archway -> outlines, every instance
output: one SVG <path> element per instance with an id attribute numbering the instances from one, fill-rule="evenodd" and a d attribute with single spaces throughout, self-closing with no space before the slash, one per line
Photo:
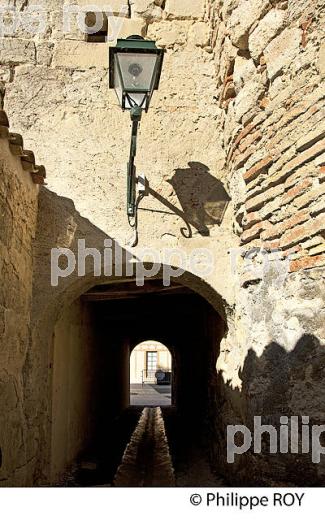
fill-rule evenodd
<path id="1" fill-rule="evenodd" d="M 215 427 L 217 416 L 216 387 L 216 364 L 220 341 L 224 334 L 225 324 L 221 317 L 205 299 L 194 291 L 176 282 L 166 291 L 159 279 L 148 280 L 143 287 L 137 287 L 136 282 L 125 279 L 115 283 L 94 286 L 64 309 L 54 331 L 52 430 L 51 463 L 53 481 L 75 464 L 82 469 L 82 484 L 109 484 L 112 480 L 127 443 L 145 404 L 129 407 L 130 355 L 134 348 L 150 338 L 168 347 L 173 359 L 173 389 L 172 412 L 164 411 L 167 433 L 176 469 L 185 465 L 189 474 L 194 451 L 201 459 L 210 449 L 210 445 L 216 442 Z M 95 475 L 89 480 L 85 473 Z M 193 469 L 192 475 L 197 475 L 197 469 Z"/>
<path id="2" fill-rule="evenodd" d="M 197 432 L 212 445 L 209 453 L 215 453 L 217 440 L 215 424 L 217 411 L 216 396 L 217 392 L 216 367 L 220 341 L 227 329 L 226 314 L 232 303 L 231 291 L 227 291 L 224 281 L 231 274 L 226 249 L 217 244 L 218 254 L 224 252 L 216 271 L 208 279 L 187 270 L 175 279 L 176 283 L 167 288 L 163 286 L 164 270 L 178 269 L 177 259 L 167 265 L 163 263 L 155 276 L 147 279 L 143 288 L 135 285 L 134 263 L 139 262 L 136 249 L 128 252 L 113 239 L 78 214 L 70 200 L 62 198 L 46 190 L 40 192 L 37 233 L 34 245 L 34 262 L 33 301 L 30 343 L 24 370 L 26 413 L 30 417 L 28 435 L 32 451 L 30 470 L 32 485 L 55 485 L 75 461 L 79 461 L 96 446 L 100 451 L 100 459 L 105 462 L 103 447 L 113 445 L 116 458 L 123 453 L 123 442 L 127 442 L 132 425 L 129 421 L 120 436 L 121 446 L 117 448 L 112 437 L 112 422 L 129 410 L 129 359 L 131 348 L 152 337 L 173 351 L 173 400 L 176 404 L 176 419 L 192 433 Z M 50 252 L 54 246 L 68 247 L 77 259 L 79 254 L 78 243 L 86 240 L 87 248 L 101 252 L 101 275 L 94 271 L 94 259 L 91 254 L 85 258 L 85 269 L 82 276 L 75 270 L 68 276 L 61 278 L 57 286 L 48 285 L 51 278 Z M 106 240 L 112 243 L 113 275 L 104 275 L 104 245 Z M 170 437 L 172 445 L 180 444 L 171 432 Z M 171 421 L 169 432 L 176 431 L 175 422 Z M 186 251 L 190 254 L 193 244 L 188 241 Z M 143 266 L 150 271 L 152 265 L 145 262 Z"/>
<path id="3" fill-rule="evenodd" d="M 162 344 L 153 340 L 149 340 L 138 345 L 132 350 L 130 357 L 130 405 L 139 406 L 171 406 L 172 402 L 172 380 L 173 370 L 172 355 L 168 348 Z"/>

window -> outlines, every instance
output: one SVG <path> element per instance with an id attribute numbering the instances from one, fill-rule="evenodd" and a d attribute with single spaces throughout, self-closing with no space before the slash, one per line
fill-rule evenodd
<path id="1" fill-rule="evenodd" d="M 146 363 L 147 369 L 147 371 L 156 371 L 157 369 L 157 352 L 148 352 L 146 353 L 147 357 L 147 361 Z"/>

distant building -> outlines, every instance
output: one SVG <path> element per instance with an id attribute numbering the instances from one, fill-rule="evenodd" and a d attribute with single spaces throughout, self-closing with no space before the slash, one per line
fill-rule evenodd
<path id="1" fill-rule="evenodd" d="M 147 341 L 137 346 L 132 352 L 130 359 L 130 384 L 152 383 L 156 383 L 157 379 L 156 377 L 157 371 L 160 371 L 170 373 L 172 370 L 172 358 L 168 349 L 160 343 L 153 341 Z"/>

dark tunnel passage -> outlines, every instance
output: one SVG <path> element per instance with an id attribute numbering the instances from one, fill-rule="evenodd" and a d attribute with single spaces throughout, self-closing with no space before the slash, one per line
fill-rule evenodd
<path id="1" fill-rule="evenodd" d="M 161 343 L 169 349 L 172 357 L 172 406 L 162 409 L 170 452 L 175 470 L 177 485 L 215 485 L 214 476 L 209 467 L 209 453 L 213 439 L 217 411 L 216 394 L 216 364 L 220 342 L 225 332 L 225 322 L 206 300 L 191 290 L 176 284 L 166 289 L 160 280 L 147 281 L 144 287 L 137 287 L 135 282 L 125 281 L 107 286 L 97 286 L 86 293 L 68 309 L 63 312 L 54 332 L 54 361 L 53 384 L 51 469 L 53 481 L 64 485 L 111 485 L 126 446 L 141 414 L 144 406 L 130 406 L 130 354 L 135 347 L 149 338 Z"/>

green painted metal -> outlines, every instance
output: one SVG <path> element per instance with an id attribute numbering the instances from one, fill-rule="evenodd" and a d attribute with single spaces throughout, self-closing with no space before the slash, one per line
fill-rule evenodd
<path id="1" fill-rule="evenodd" d="M 129 217 L 136 217 L 136 174 L 135 159 L 137 151 L 137 136 L 143 110 L 147 113 L 154 90 L 158 89 L 159 85 L 163 62 L 164 54 L 164 50 L 157 47 L 155 42 L 146 40 L 140 36 L 131 36 L 126 39 L 118 39 L 116 47 L 111 47 L 109 51 L 109 84 L 110 88 L 115 88 L 116 81 L 115 74 L 115 59 L 117 62 L 117 72 L 122 90 L 122 110 L 128 109 L 127 102 L 133 106 L 130 110 L 132 125 L 130 152 L 127 175 L 127 213 Z M 133 53 L 153 54 L 158 55 L 155 65 L 149 89 L 147 90 L 134 88 L 126 89 L 124 84 L 123 77 L 119 61 L 117 58 L 117 53 Z M 130 99 L 130 94 L 145 94 L 142 107 L 135 105 L 134 99 Z"/>
<path id="2" fill-rule="evenodd" d="M 129 217 L 134 217 L 136 210 L 136 174 L 135 159 L 137 151 L 137 138 L 139 125 L 142 117 L 142 109 L 139 107 L 135 107 L 131 109 L 132 132 L 131 137 L 130 156 L 128 164 L 127 187 L 127 213 Z"/>

